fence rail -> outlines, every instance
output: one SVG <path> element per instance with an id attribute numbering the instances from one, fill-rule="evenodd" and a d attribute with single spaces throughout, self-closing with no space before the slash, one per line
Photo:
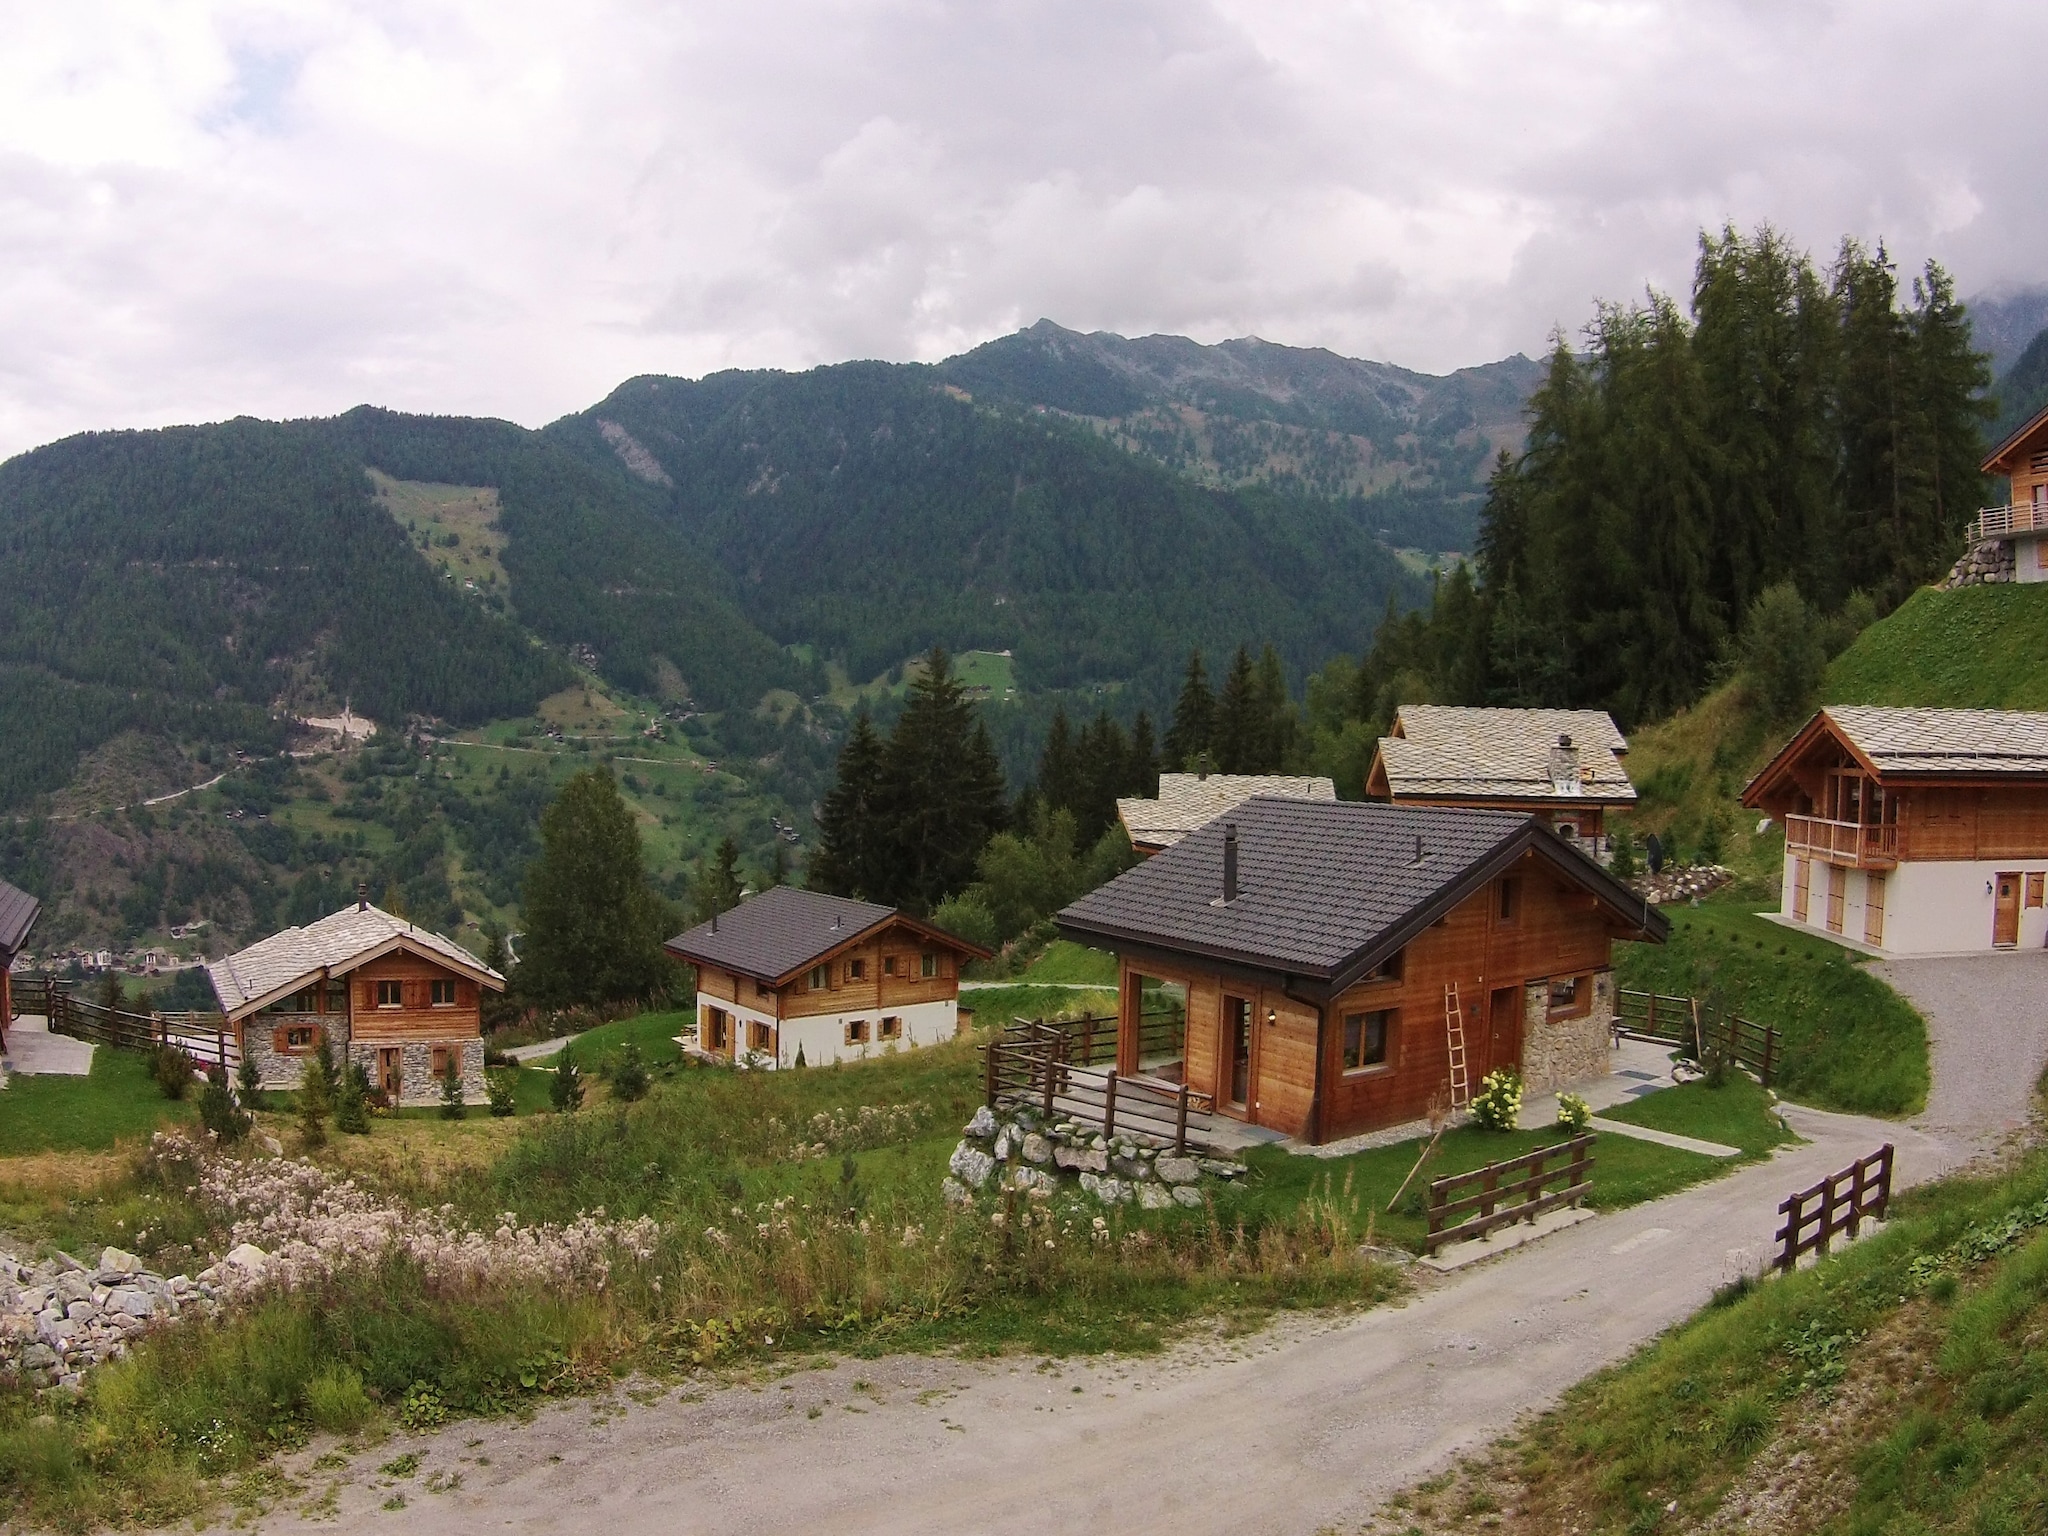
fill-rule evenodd
<path id="1" fill-rule="evenodd" d="M 1210 1099 L 1185 1085 L 1100 1069 L 1074 1060 L 1077 1037 L 1068 1032 L 1068 1023 L 1050 1024 L 1040 1020 L 1021 1020 L 983 1046 L 985 1095 L 989 1108 L 1032 1107 L 1049 1118 L 1059 1116 L 1099 1126 L 1106 1138 L 1123 1132 L 1173 1146 L 1178 1153 L 1193 1148 L 1214 1150 Z"/>
<path id="2" fill-rule="evenodd" d="M 1556 1208 L 1578 1205 L 1591 1191 L 1592 1148 L 1595 1138 L 1590 1133 L 1463 1174 L 1452 1175 L 1433 1180 L 1428 1189 L 1425 1253 L 1432 1255 L 1449 1243 L 1486 1236 L 1498 1227 L 1529 1220 Z"/>
<path id="3" fill-rule="evenodd" d="M 1076 1018 L 1041 1021 L 1048 1029 L 1060 1031 L 1065 1038 L 1064 1059 L 1072 1065 L 1091 1066 L 1116 1061 L 1119 1020 L 1115 1015 L 1088 1014 Z M 1185 1016 L 1180 1009 L 1155 1009 L 1140 1015 L 1139 1060 L 1168 1060 L 1180 1057 L 1184 1052 Z"/>
<path id="4" fill-rule="evenodd" d="M 117 1049 L 147 1051 L 164 1044 L 179 1049 L 201 1066 L 219 1065 L 230 1070 L 240 1066 L 239 1042 L 222 1015 L 194 1013 L 144 1014 L 112 1008 L 80 998 L 53 977 L 40 975 L 16 977 L 11 988 L 17 1015 L 41 1014 L 52 1032 Z"/>
<path id="5" fill-rule="evenodd" d="M 1793 814 L 1783 817 L 1788 849 L 1851 865 L 1896 865 L 1898 856 L 1898 827 L 1896 823 L 1860 823 Z"/>
<path id="6" fill-rule="evenodd" d="M 1773 1267 L 1786 1274 L 1793 1270 L 1802 1255 L 1811 1251 L 1825 1257 L 1835 1236 L 1844 1233 L 1855 1239 L 1864 1220 L 1882 1220 L 1888 1210 L 1895 1148 L 1889 1142 L 1875 1152 L 1809 1188 L 1792 1194 L 1778 1208 L 1785 1221 L 1775 1236 L 1781 1247 Z"/>
<path id="7" fill-rule="evenodd" d="M 2048 503 L 2019 503 L 1981 509 L 1970 525 L 1967 536 L 1972 544 L 1984 538 L 2048 529 Z"/>
<path id="8" fill-rule="evenodd" d="M 1716 1018 L 1708 1014 L 1696 999 L 1623 989 L 1618 992 L 1615 1033 L 1619 1036 L 1679 1045 L 1693 1062 L 1703 1062 L 1710 1049 L 1718 1047 L 1724 1055 L 1755 1074 L 1763 1086 L 1769 1087 L 1782 1062 L 1782 1037 L 1777 1029 L 1726 1012 Z"/>

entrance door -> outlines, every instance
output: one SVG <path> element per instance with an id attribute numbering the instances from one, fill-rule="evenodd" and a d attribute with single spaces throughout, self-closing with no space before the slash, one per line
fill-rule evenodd
<path id="1" fill-rule="evenodd" d="M 1247 1112 L 1250 1104 L 1250 1084 L 1252 1077 L 1252 1005 L 1248 999 L 1226 995 L 1223 999 L 1223 1039 L 1222 1061 L 1225 1078 L 1225 1099 L 1228 1107 L 1241 1113 Z"/>
<path id="2" fill-rule="evenodd" d="M 1488 1071 L 1504 1068 L 1520 1069 L 1522 1009 L 1522 989 L 1518 987 L 1495 988 L 1490 994 L 1488 1059 L 1486 1065 Z"/>
<path id="3" fill-rule="evenodd" d="M 400 1103 L 402 1090 L 402 1073 L 401 1069 L 402 1051 L 397 1048 L 382 1048 L 379 1052 L 379 1082 L 388 1100 L 394 1107 Z"/>
<path id="4" fill-rule="evenodd" d="M 2018 872 L 2000 872 L 1996 877 L 1996 898 L 1993 941 L 1995 947 L 2014 947 L 2018 944 L 2020 909 L 2020 876 Z"/>

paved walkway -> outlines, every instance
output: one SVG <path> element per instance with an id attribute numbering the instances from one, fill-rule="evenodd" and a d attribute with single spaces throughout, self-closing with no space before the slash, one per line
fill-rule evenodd
<path id="1" fill-rule="evenodd" d="M 577 1037 L 569 1035 L 508 1049 L 504 1054 L 522 1063 L 528 1063 L 554 1056 Z"/>
<path id="2" fill-rule="evenodd" d="M 5 1054 L 10 1071 L 24 1075 L 56 1075 L 85 1076 L 89 1074 L 95 1048 L 91 1043 L 50 1033 L 45 1019 L 40 1016 L 24 1015 L 16 1018 L 5 1028 Z"/>

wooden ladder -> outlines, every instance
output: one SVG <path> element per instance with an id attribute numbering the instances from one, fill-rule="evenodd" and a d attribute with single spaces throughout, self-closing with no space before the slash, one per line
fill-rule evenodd
<path id="1" fill-rule="evenodd" d="M 1468 1107 L 1471 1098 L 1468 1067 L 1467 1048 L 1461 1003 L 1456 983 L 1447 983 L 1445 990 L 1445 1016 L 1448 1050 L 1450 1106 L 1453 1111 Z"/>

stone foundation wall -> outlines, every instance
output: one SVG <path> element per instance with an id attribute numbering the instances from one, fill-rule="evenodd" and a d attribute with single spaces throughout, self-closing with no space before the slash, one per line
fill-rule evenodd
<path id="1" fill-rule="evenodd" d="M 2016 579 L 2014 541 L 2009 538 L 1994 538 L 1979 542 L 1963 554 L 1939 586 L 1945 590 L 1977 585 L 2010 583 Z"/>
<path id="2" fill-rule="evenodd" d="M 1548 981 L 1530 983 L 1525 991 L 1523 1075 L 1527 1095 L 1543 1095 L 1606 1074 L 1610 1069 L 1611 1027 L 1615 1012 L 1614 973 L 1601 971 L 1592 975 L 1593 996 L 1591 1009 L 1582 1017 L 1550 1020 Z"/>
<path id="3" fill-rule="evenodd" d="M 480 1038 L 455 1041 L 425 1041 L 401 1043 L 401 1097 L 398 1107 L 438 1106 L 441 1102 L 441 1079 L 433 1070 L 433 1053 L 436 1048 L 460 1046 L 464 1103 L 481 1104 L 488 1102 L 484 1065 L 484 1045 Z M 361 1065 L 373 1087 L 381 1085 L 379 1054 L 384 1047 L 374 1043 L 352 1045 L 348 1059 Z"/>
<path id="4" fill-rule="evenodd" d="M 255 1062 L 261 1086 L 264 1090 L 295 1090 L 301 1085 L 307 1057 L 301 1053 L 280 1053 L 275 1048 L 275 1031 L 281 1028 L 306 1024 L 324 1030 L 335 1051 L 337 1062 L 347 1049 L 349 1037 L 348 1019 L 344 1014 L 309 1015 L 260 1013 L 243 1020 L 241 1027 L 244 1052 Z"/>

